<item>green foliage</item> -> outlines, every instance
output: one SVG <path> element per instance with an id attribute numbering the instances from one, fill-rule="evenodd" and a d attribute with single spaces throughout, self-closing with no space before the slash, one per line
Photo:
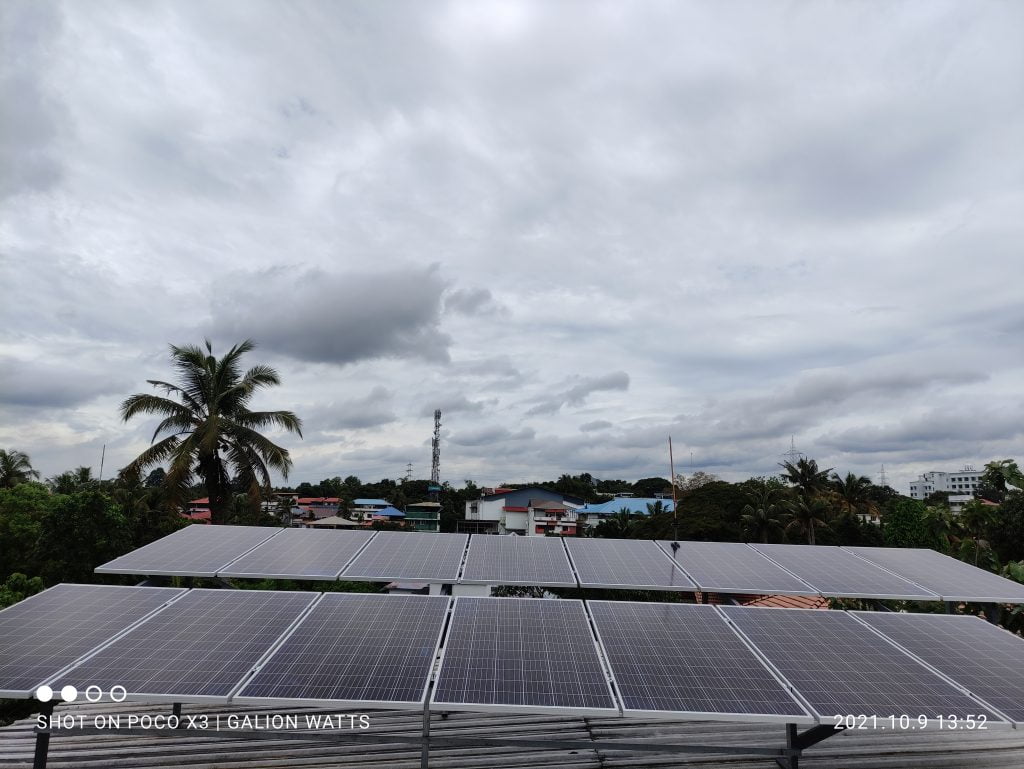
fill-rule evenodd
<path id="1" fill-rule="evenodd" d="M 888 511 L 883 520 L 883 533 L 886 546 L 911 548 L 926 547 L 936 547 L 934 536 L 926 524 L 926 508 L 923 502 L 910 499 L 901 499 Z"/>
<path id="2" fill-rule="evenodd" d="M 652 477 L 638 480 L 632 486 L 632 490 L 635 496 L 640 497 L 653 497 L 659 494 L 671 494 L 672 486 L 668 479 L 659 477 Z"/>
<path id="3" fill-rule="evenodd" d="M 829 513 L 829 505 L 825 499 L 818 497 L 802 497 L 790 503 L 788 510 L 788 522 L 786 526 L 786 533 L 796 537 L 814 546 L 817 542 L 817 532 L 828 527 Z"/>
<path id="4" fill-rule="evenodd" d="M 31 575 L 37 574 L 36 545 L 39 537 L 41 522 L 53 503 L 53 497 L 45 486 L 36 482 L 21 483 L 9 489 L 0 489 L 0 579 L 16 572 Z"/>
<path id="5" fill-rule="evenodd" d="M 1005 499 L 987 523 L 985 535 L 1001 562 L 1024 561 L 1024 491 L 1012 491 L 1006 495 Z"/>
<path id="6" fill-rule="evenodd" d="M 833 468 L 823 470 L 819 469 L 816 460 L 802 457 L 795 463 L 787 462 L 779 463 L 783 470 L 780 478 L 792 485 L 801 497 L 808 498 L 818 495 L 829 487 L 829 474 Z"/>
<path id="7" fill-rule="evenodd" d="M 783 520 L 785 516 L 783 501 L 785 494 L 780 483 L 776 486 L 770 485 L 762 479 L 760 483 L 752 482 L 745 485 L 751 490 L 746 493 L 747 504 L 741 509 L 741 517 L 744 535 L 751 541 L 763 543 L 777 542 L 783 533 Z"/>
<path id="8" fill-rule="evenodd" d="M 26 453 L 20 451 L 0 449 L 0 489 L 12 488 L 20 484 L 39 478 L 39 473 L 32 468 L 30 458 Z"/>
<path id="9" fill-rule="evenodd" d="M 55 494 L 72 494 L 90 488 L 97 488 L 99 484 L 98 479 L 94 478 L 90 467 L 81 466 L 73 470 L 69 470 L 47 479 L 46 483 Z"/>
<path id="10" fill-rule="evenodd" d="M 131 549 L 131 529 L 125 516 L 107 495 L 99 491 L 89 490 L 70 495 L 59 495 L 54 498 L 54 505 L 42 516 L 38 545 L 40 574 L 49 585 L 58 582 L 95 582 L 93 571 L 95 567 L 124 553 Z"/>
<path id="11" fill-rule="evenodd" d="M 24 574 L 16 572 L 7 577 L 0 585 L 0 609 L 11 605 L 42 591 L 44 587 L 43 581 L 38 577 L 29 578 Z"/>
<path id="12" fill-rule="evenodd" d="M 249 590 L 280 591 L 304 591 L 358 593 L 379 593 L 383 591 L 385 583 L 354 581 L 338 581 L 332 582 L 264 579 L 258 580 L 235 579 L 230 581 L 234 588 Z"/>
<path id="13" fill-rule="evenodd" d="M 745 494 L 737 485 L 722 481 L 715 481 L 695 489 L 678 493 L 679 510 L 676 516 L 669 512 L 652 515 L 638 522 L 636 536 L 641 538 L 672 539 L 674 522 L 678 527 L 678 538 L 686 540 L 725 541 L 742 541 L 742 530 L 741 511 L 746 502 Z"/>

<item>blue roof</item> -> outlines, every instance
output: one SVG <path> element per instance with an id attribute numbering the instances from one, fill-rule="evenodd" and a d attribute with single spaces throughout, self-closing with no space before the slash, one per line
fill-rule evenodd
<path id="1" fill-rule="evenodd" d="M 632 515 L 648 515 L 648 504 L 662 503 L 662 507 L 669 512 L 673 511 L 673 501 L 668 499 L 624 497 L 622 498 L 615 498 L 607 502 L 596 504 L 589 504 L 577 509 L 577 514 L 615 515 L 624 508 L 628 509 Z"/>
<path id="2" fill-rule="evenodd" d="M 383 509 L 377 511 L 373 514 L 390 517 L 405 517 L 405 513 L 392 506 L 388 506 Z"/>
<path id="3" fill-rule="evenodd" d="M 352 503 L 358 506 L 388 506 L 389 504 L 387 500 L 381 499 L 364 498 L 362 499 L 355 499 Z"/>

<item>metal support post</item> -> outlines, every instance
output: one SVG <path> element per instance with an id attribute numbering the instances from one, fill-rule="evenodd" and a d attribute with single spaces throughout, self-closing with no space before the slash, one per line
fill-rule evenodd
<path id="1" fill-rule="evenodd" d="M 50 721 L 53 711 L 55 703 L 51 700 L 43 705 L 40 715 L 46 718 L 46 728 L 35 727 L 36 740 L 33 764 L 33 769 L 45 769 L 47 762 L 48 748 L 51 734 Z"/>
<path id="2" fill-rule="evenodd" d="M 945 614 L 956 614 L 956 606 L 954 602 L 945 602 Z"/>
<path id="3" fill-rule="evenodd" d="M 174 702 L 172 706 L 172 715 L 177 719 L 176 724 L 178 725 L 174 728 L 182 729 L 181 719 L 182 707 L 182 703 L 178 702 Z"/>
<path id="4" fill-rule="evenodd" d="M 424 702 L 423 715 L 422 740 L 420 765 L 421 769 L 428 769 L 429 761 L 430 723 L 429 698 L 428 696 Z"/>
<path id="5" fill-rule="evenodd" d="M 799 769 L 799 749 L 797 745 L 799 738 L 796 724 L 786 724 L 786 743 L 787 751 L 795 751 L 784 757 L 776 759 L 776 763 L 783 769 Z"/>
<path id="6" fill-rule="evenodd" d="M 999 614 L 999 605 L 994 603 L 989 603 L 984 605 L 985 616 L 988 622 L 992 624 L 998 624 Z"/>

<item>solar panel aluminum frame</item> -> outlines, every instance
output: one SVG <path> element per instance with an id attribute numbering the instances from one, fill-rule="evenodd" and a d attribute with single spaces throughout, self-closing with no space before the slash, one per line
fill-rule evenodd
<path id="1" fill-rule="evenodd" d="M 267 544 L 279 535 L 276 535 L 260 543 L 253 548 L 219 569 L 216 576 L 223 579 L 270 579 L 331 582 L 338 581 L 342 572 L 358 557 L 374 538 L 378 532 L 372 532 L 371 536 L 359 547 L 334 575 L 301 575 L 297 573 L 292 574 L 259 572 L 232 572 L 230 566 L 258 548 Z M 288 529 L 282 529 L 279 534 L 283 534 Z"/>
<path id="2" fill-rule="evenodd" d="M 776 679 L 800 708 L 806 712 L 804 716 L 797 715 L 726 713 L 719 712 L 639 710 L 626 707 L 620 684 L 615 678 L 614 672 L 600 632 L 599 625 L 589 611 L 589 603 L 615 603 L 608 601 L 593 601 L 588 603 L 587 614 L 601 652 L 602 662 L 606 667 L 607 672 L 614 684 L 615 698 L 624 717 L 634 717 L 655 720 L 678 721 L 682 716 L 685 720 L 700 721 L 715 721 L 745 723 L 778 723 L 812 726 L 820 723 L 802 699 L 794 695 L 794 688 L 772 665 L 766 664 L 762 654 L 740 633 L 727 620 L 723 623 L 752 653 L 772 677 Z"/>
<path id="3" fill-rule="evenodd" d="M 846 598 L 881 600 L 928 601 L 942 601 L 940 596 L 921 586 L 922 593 L 917 595 L 903 594 L 861 593 L 838 590 L 824 590 L 808 578 L 800 576 L 772 558 L 769 554 L 757 549 L 756 545 L 748 543 L 753 549 L 776 565 L 792 574 L 806 584 L 812 586 L 823 597 Z M 884 572 L 916 587 L 921 587 L 904 577 L 837 546 L 833 546 L 837 550 L 856 557 L 867 565 Z M 799 545 L 783 545 L 787 547 L 803 547 Z"/>
<path id="4" fill-rule="evenodd" d="M 230 704 L 230 694 L 238 689 L 237 683 L 226 695 L 157 694 L 151 693 L 127 692 L 123 701 L 132 702 L 163 703 L 175 704 L 180 703 L 196 704 L 225 705 Z M 323 593 L 315 594 L 284 633 L 290 632 L 311 611 L 313 606 L 322 599 Z M 121 638 L 129 634 L 126 632 L 94 649 L 87 657 L 77 661 L 76 666 L 83 664 Z M 93 702 L 120 702 L 111 698 L 111 690 L 101 691 L 101 696 Z M 147 620 L 166 609 L 166 605 L 148 615 Z M 265 593 L 294 593 L 298 591 L 259 591 Z M 270 649 L 276 650 L 279 645 L 280 637 L 271 645 Z M 60 675 L 47 682 L 52 685 L 58 682 Z M 268 650 L 256 661 L 261 663 L 269 652 Z M 144 623 L 140 622 L 133 626 L 133 631 Z M 245 675 L 247 679 L 253 672 L 251 668 Z M 189 590 L 186 594 L 193 592 Z"/>
<path id="5" fill-rule="evenodd" d="M 419 700 L 407 702 L 392 700 L 360 700 L 296 699 L 250 696 L 238 694 L 269 661 L 278 650 L 299 627 L 313 607 L 321 601 L 324 593 L 319 600 L 315 601 L 308 611 L 303 613 L 301 621 L 297 621 L 259 662 L 243 681 L 230 694 L 230 704 L 336 707 L 395 710 L 423 710 L 433 682 L 434 671 L 438 666 L 438 654 L 450 620 L 453 604 L 452 598 L 445 596 L 428 596 L 433 599 L 446 598 L 448 602 L 445 612 L 445 617 L 433 649 L 430 667 L 427 674 L 424 688 Z"/>
<path id="6" fill-rule="evenodd" d="M 869 611 L 850 610 L 845 612 L 891 644 L 895 646 L 925 667 L 972 698 L 978 701 L 991 711 L 995 713 L 1014 728 L 1024 728 L 1024 720 L 1015 720 L 987 701 L 980 695 L 975 693 L 916 654 L 857 615 L 873 614 Z M 1000 631 L 1007 633 L 1020 641 L 1020 638 L 1004 628 L 992 624 Z M 980 618 L 977 618 L 979 622 L 986 622 Z M 1000 725 L 995 728 L 1004 728 Z"/>
<path id="7" fill-rule="evenodd" d="M 219 571 L 226 568 L 242 557 L 279 534 L 283 529 L 279 528 L 265 527 L 272 533 L 243 552 L 237 555 L 215 569 L 208 571 L 193 571 L 150 569 L 143 571 L 138 569 L 109 567 L 102 565 L 95 568 L 93 573 L 138 576 L 166 576 L 189 577 L 216 578 Z M 243 527 L 247 528 L 260 528 L 258 527 Z M 124 556 L 119 556 L 116 560 Z"/>
<path id="8" fill-rule="evenodd" d="M 1011 598 L 988 596 L 953 594 L 940 594 L 941 601 L 948 602 L 999 603 L 1022 604 L 1021 599 L 1017 597 Z M 857 557 L 867 561 L 873 565 L 891 572 L 912 583 L 918 585 L 929 592 L 936 592 L 926 586 L 916 582 L 910 577 L 895 571 L 891 568 L 871 560 L 870 556 L 850 549 L 846 547 L 841 548 Z M 958 560 L 933 550 L 937 556 L 955 561 Z M 998 575 L 978 569 L 985 574 L 1003 579 Z M 971 565 L 960 561 L 967 566 Z"/>
<path id="9" fill-rule="evenodd" d="M 622 583 L 585 582 L 578 569 L 571 550 L 567 544 L 563 542 L 570 565 L 580 588 L 587 589 L 635 590 L 694 593 L 700 589 L 694 579 L 682 569 L 680 565 L 654 541 L 656 551 L 664 555 L 669 565 L 691 584 L 685 585 L 665 585 Z M 623 540 L 627 541 L 634 541 L 653 542 L 653 540 Z M 607 541 L 616 541 L 614 538 Z"/>
<path id="10" fill-rule="evenodd" d="M 545 581 L 510 579 L 479 579 L 465 578 L 463 575 L 469 560 L 473 539 L 479 537 L 508 536 L 512 535 L 492 535 L 472 534 L 463 556 L 463 561 L 460 567 L 457 584 L 495 586 L 509 586 L 575 588 L 580 588 L 579 579 L 564 542 L 561 542 L 562 552 L 574 581 Z M 528 536 L 520 536 L 521 539 L 532 539 Z M 560 540 L 565 539 L 559 536 Z"/>
<path id="11" fill-rule="evenodd" d="M 734 624 L 717 605 L 715 609 L 721 613 L 735 630 L 753 649 L 757 650 L 759 656 L 768 667 L 776 673 L 778 678 L 785 682 L 790 691 L 818 721 L 822 725 L 832 725 L 834 713 L 822 714 L 817 710 L 770 660 L 746 635 L 743 630 Z M 959 691 L 979 703 L 979 707 L 992 711 L 998 716 L 999 720 L 989 720 L 986 724 L 987 730 L 1013 729 L 1013 724 L 1004 718 L 999 713 L 962 687 L 925 664 L 925 668 L 948 684 L 952 684 Z M 897 651 L 906 655 L 916 664 L 921 661 L 891 639 L 868 626 L 870 630 Z M 930 728 L 943 729 L 943 724 L 938 719 L 926 718 L 926 726 L 921 729 Z M 760 608 L 755 610 L 778 612 L 788 611 L 801 612 L 810 610 L 806 609 L 788 608 Z M 917 722 L 917 716 L 911 716 L 912 721 Z M 944 726 L 948 732 L 948 721 Z M 895 713 L 898 719 L 901 714 Z M 867 623 L 859 622 L 862 626 Z"/>
<path id="12" fill-rule="evenodd" d="M 156 589 L 166 590 L 173 593 L 165 603 L 152 609 L 106 640 L 90 649 L 52 675 L 45 678 L 29 689 L 23 690 L 16 690 L 0 689 L 0 699 L 29 699 L 33 698 L 38 687 L 64 675 L 73 668 L 86 661 L 101 650 L 128 633 L 157 613 L 187 594 L 188 590 L 184 588 L 161 587 Z M 35 595 L 42 595 L 63 585 L 77 583 L 59 583 L 48 588 Z M 105 587 L 133 590 L 136 586 L 110 585 Z M 17 603 L 0 610 L 1 613 L 17 606 Z M 54 694 L 59 700 L 59 691 Z"/>
<path id="13" fill-rule="evenodd" d="M 544 706 L 505 704 L 436 702 L 436 686 L 431 692 L 427 707 L 432 712 L 446 713 L 453 712 L 469 712 L 547 715 L 562 715 L 592 717 L 618 717 L 622 715 L 621 704 L 612 687 L 607 662 L 594 634 L 594 627 L 584 602 L 578 599 L 560 599 L 580 602 L 583 606 L 583 611 L 590 629 L 590 635 L 604 676 L 610 699 L 615 704 L 615 708 L 577 708 L 558 706 Z M 447 630 L 444 634 L 445 647 L 458 604 L 462 597 L 455 597 L 450 608 Z M 446 648 L 442 647 L 440 659 L 436 667 L 433 684 L 439 678 L 445 662 Z M 534 601 L 549 601 L 553 599 L 537 598 L 517 598 L 513 600 Z M 486 600 L 507 600 L 499 598 Z"/>

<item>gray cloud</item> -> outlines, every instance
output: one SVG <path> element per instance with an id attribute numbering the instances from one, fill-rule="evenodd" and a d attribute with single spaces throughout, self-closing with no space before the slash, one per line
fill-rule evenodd
<path id="1" fill-rule="evenodd" d="M 593 392 L 606 391 L 624 391 L 628 389 L 630 381 L 629 375 L 622 371 L 618 371 L 594 377 L 581 378 L 574 384 L 553 397 L 546 398 L 526 412 L 527 416 L 549 414 L 557 412 L 564 406 L 580 406 Z"/>
<path id="2" fill-rule="evenodd" d="M 6 356 L 0 356 L 0 404 L 39 408 L 67 408 L 86 403 L 100 396 L 111 394 L 128 394 L 131 383 L 124 375 L 117 371 L 95 371 L 82 368 L 81 361 L 73 362 L 69 365 L 21 360 Z"/>
<path id="3" fill-rule="evenodd" d="M 601 430 L 609 428 L 613 426 L 613 423 L 607 420 L 596 420 L 584 423 L 579 426 L 579 430 L 582 432 L 589 432 Z"/>
<path id="4" fill-rule="evenodd" d="M 308 361 L 343 365 L 365 360 L 391 357 L 446 362 L 451 339 L 440 330 L 440 302 L 444 284 L 435 265 L 368 273 L 341 274 L 315 270 L 298 273 L 280 268 L 253 275 L 238 275 L 236 287 L 225 297 L 216 299 L 213 308 L 213 324 L 220 334 L 236 338 L 247 336 L 258 339 L 262 346 L 279 354 Z"/>
<path id="5" fill-rule="evenodd" d="M 353 399 L 316 408 L 311 415 L 308 411 L 302 418 L 322 431 L 336 431 L 377 427 L 394 422 L 398 419 L 392 408 L 393 392 L 382 386 L 375 386 L 365 397 Z"/>
<path id="6" fill-rule="evenodd" d="M 473 447 L 515 441 L 532 441 L 535 436 L 535 431 L 531 428 L 523 428 L 515 432 L 500 426 L 490 426 L 458 432 L 449 439 L 451 443 L 460 446 Z"/>
<path id="7" fill-rule="evenodd" d="M 483 401 L 471 401 L 463 394 L 437 394 L 421 396 L 420 400 L 426 403 L 418 414 L 424 417 L 432 417 L 435 409 L 440 409 L 444 414 L 461 413 L 480 414 L 487 404 Z M 494 400 L 489 402 L 493 404 Z"/>
<path id="8" fill-rule="evenodd" d="M 444 302 L 445 310 L 466 315 L 474 315 L 489 307 L 497 309 L 490 290 L 483 288 L 473 288 L 471 289 L 456 289 L 445 296 Z"/>

